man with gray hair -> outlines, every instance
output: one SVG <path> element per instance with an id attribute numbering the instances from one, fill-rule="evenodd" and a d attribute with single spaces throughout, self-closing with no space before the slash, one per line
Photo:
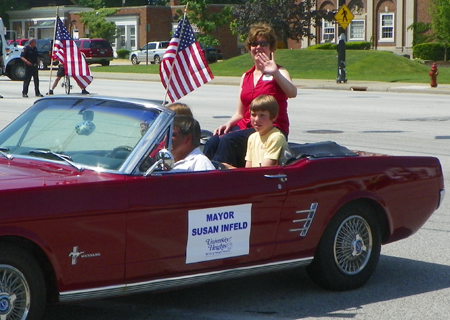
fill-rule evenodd
<path id="1" fill-rule="evenodd" d="M 170 171 L 172 172 L 201 171 L 214 170 L 215 168 L 211 161 L 199 150 L 201 131 L 200 126 L 197 120 L 192 117 L 183 115 L 175 115 L 172 139 L 172 147 L 171 151 L 175 161 L 174 168 Z"/>

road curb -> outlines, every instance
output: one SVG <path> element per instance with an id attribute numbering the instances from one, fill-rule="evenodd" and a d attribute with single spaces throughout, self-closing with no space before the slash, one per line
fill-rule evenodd
<path id="1" fill-rule="evenodd" d="M 350 81 L 346 83 L 337 83 L 333 80 L 298 79 L 293 80 L 295 85 L 299 90 L 306 89 L 339 90 L 347 90 L 361 93 L 366 92 L 384 92 L 407 93 L 436 94 L 450 94 L 450 85 L 440 85 L 433 87 L 423 83 L 397 83 L 366 81 Z M 160 82 L 160 78 L 159 74 L 141 74 L 96 72 L 94 67 L 92 72 L 95 79 L 117 80 L 130 81 L 139 81 Z M 206 85 L 223 85 L 238 86 L 240 82 L 240 77 L 230 77 L 218 76 Z M 50 70 L 39 71 L 42 77 L 49 76 Z M 53 73 L 55 77 L 57 75 Z"/>

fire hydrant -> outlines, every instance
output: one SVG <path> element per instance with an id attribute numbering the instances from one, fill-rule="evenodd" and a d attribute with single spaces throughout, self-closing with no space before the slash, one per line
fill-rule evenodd
<path id="1" fill-rule="evenodd" d="M 437 75 L 438 75 L 436 63 L 433 63 L 431 69 L 430 73 L 429 71 L 429 76 L 431 77 L 431 81 L 430 86 L 433 87 L 437 87 Z"/>

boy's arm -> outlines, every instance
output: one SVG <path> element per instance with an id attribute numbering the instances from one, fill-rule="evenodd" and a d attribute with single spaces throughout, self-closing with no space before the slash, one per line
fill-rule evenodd
<path id="1" fill-rule="evenodd" d="M 278 164 L 278 160 L 267 159 L 263 159 L 262 163 L 261 164 L 262 167 L 269 166 L 274 166 Z"/>
<path id="2" fill-rule="evenodd" d="M 265 153 L 264 158 L 262 161 L 261 166 L 273 166 L 278 165 L 278 161 L 281 151 L 283 147 L 286 142 L 285 138 L 281 133 L 279 134 L 273 134 L 271 135 L 266 143 L 266 148 L 267 148 Z"/>

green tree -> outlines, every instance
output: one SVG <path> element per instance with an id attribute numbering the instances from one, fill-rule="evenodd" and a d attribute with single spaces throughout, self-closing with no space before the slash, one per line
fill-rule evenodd
<path id="1" fill-rule="evenodd" d="M 151 5 L 166 6 L 169 4 L 169 0 L 125 0 L 125 3 L 123 3 L 123 0 L 78 0 L 78 4 L 83 6 L 90 7 L 95 9 L 106 8 L 116 7 L 129 6 L 138 6 Z"/>
<path id="2" fill-rule="evenodd" d="M 183 0 L 181 4 L 188 4 L 187 11 L 187 16 L 190 22 L 191 23 L 196 25 L 200 32 L 196 37 L 197 41 L 203 43 L 208 46 L 219 45 L 219 40 L 212 35 L 219 27 L 227 24 L 230 22 L 232 11 L 232 7 L 226 6 L 217 12 L 211 10 L 210 6 L 211 0 Z M 178 9 L 177 14 L 181 17 L 185 13 Z"/>
<path id="3" fill-rule="evenodd" d="M 429 42 L 432 38 L 432 36 L 430 33 L 432 27 L 431 23 L 416 22 L 418 23 L 416 23 L 411 24 L 408 28 L 409 30 L 413 30 L 413 38 L 412 45 L 415 46 L 415 45 Z"/>
<path id="4" fill-rule="evenodd" d="M 291 0 L 248 0 L 242 5 L 235 5 L 233 13 L 236 18 L 232 24 L 232 30 L 243 38 L 246 38 L 251 25 L 258 22 L 265 22 L 272 26 L 286 49 L 288 39 L 299 41 L 305 37 L 312 39 L 316 36 L 312 32 L 311 26 L 315 27 L 321 24 L 321 18 L 328 18 L 327 14 L 322 11 L 315 10 L 315 0 L 305 0 L 301 1 Z"/>
<path id="5" fill-rule="evenodd" d="M 214 4 L 241 4 L 245 3 L 245 0 L 214 0 Z"/>
<path id="6" fill-rule="evenodd" d="M 0 16 L 2 19 L 6 28 L 9 29 L 9 17 L 6 12 L 6 11 L 15 10 L 21 10 L 30 8 L 30 5 L 28 0 L 1 0 L 0 3 Z"/>
<path id="7" fill-rule="evenodd" d="M 99 9 L 105 7 L 106 7 L 105 0 L 78 0 L 78 4 L 81 6 L 90 7 L 90 8 Z"/>
<path id="8" fill-rule="evenodd" d="M 81 18 L 81 22 L 85 25 L 85 28 L 89 29 L 89 38 L 103 38 L 108 40 L 112 42 L 116 35 L 116 27 L 114 22 L 106 22 L 105 17 L 115 14 L 118 10 L 114 8 L 103 8 L 95 11 L 85 12 L 80 13 Z"/>
<path id="9" fill-rule="evenodd" d="M 432 28 L 436 41 L 444 45 L 444 60 L 447 61 L 447 49 L 449 45 L 450 37 L 450 0 L 431 0 L 430 3 L 429 11 L 432 21 Z"/>

